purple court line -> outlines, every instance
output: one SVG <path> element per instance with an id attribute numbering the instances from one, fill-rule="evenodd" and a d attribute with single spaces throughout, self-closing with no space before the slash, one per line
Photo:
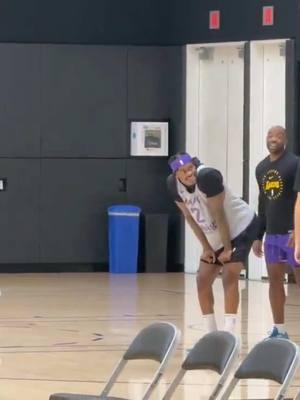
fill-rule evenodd
<path id="1" fill-rule="evenodd" d="M 55 344 L 53 345 L 18 345 L 0 346 L 0 351 L 1 353 L 1 349 L 26 349 L 30 348 L 31 349 L 52 348 L 56 348 L 57 345 L 59 345 L 60 344 Z M 72 347 L 81 348 L 86 348 L 93 347 L 91 348 L 114 347 L 116 346 L 125 347 L 129 345 L 129 343 L 110 344 L 82 344 L 76 343 L 78 344 L 72 344 Z M 68 346 L 68 344 L 65 345 Z"/>
<path id="2" fill-rule="evenodd" d="M 6 355 L 7 354 L 15 354 L 13 355 L 22 354 L 41 354 L 68 353 L 97 353 L 110 352 L 108 353 L 117 352 L 123 352 L 127 350 L 128 346 L 126 348 L 118 349 L 95 349 L 91 350 L 87 349 L 80 350 L 76 349 L 64 350 L 55 350 L 49 351 L 51 350 L 42 351 L 44 350 L 28 351 L 14 351 L 0 352 L 0 353 L 2 357 Z"/>
<path id="3" fill-rule="evenodd" d="M 68 343 L 55 343 L 52 345 L 53 347 L 58 346 L 65 346 L 74 345 L 78 345 L 78 342 L 70 342 Z"/>
<path id="4" fill-rule="evenodd" d="M 31 378 L 27 378 L 5 377 L 0 377 L 0 380 L 23 381 L 27 381 L 50 382 L 60 382 L 81 383 L 104 384 L 108 381 L 102 380 L 81 380 L 59 379 L 51 379 Z M 196 387 L 209 386 L 213 387 L 213 384 L 201 383 L 186 383 L 182 382 L 179 386 L 191 386 Z M 143 384 L 145 385 L 150 383 L 150 381 L 136 381 L 132 380 L 128 381 L 124 380 L 117 382 L 123 384 Z M 276 383 L 272 383 L 271 380 L 268 384 L 269 387 L 277 387 Z M 288 387 L 293 388 L 298 388 L 298 384 L 292 384 Z M 242 383 L 241 381 L 240 387 L 248 387 L 247 383 Z M 256 387 L 264 387 L 262 383 L 261 385 L 256 385 Z M 262 400 L 273 400 L 267 397 L 266 399 L 259 399 Z M 165 384 L 171 384 L 168 380 Z M 293 400 L 288 398 L 285 400 Z"/>
<path id="5" fill-rule="evenodd" d="M 143 321 L 153 320 L 155 318 L 162 318 L 175 319 L 182 318 L 182 316 L 178 314 L 178 315 L 156 314 L 158 315 L 148 316 L 150 317 L 138 316 L 132 315 L 132 316 L 113 318 L 114 319 L 104 318 L 93 318 L 81 320 L 82 319 L 76 319 L 76 316 L 72 319 L 50 319 L 47 317 L 43 318 L 43 320 L 39 320 L 39 325 L 40 323 L 51 322 L 56 322 L 54 323 L 60 322 L 64 323 L 65 322 L 91 322 L 96 321 L 105 322 L 109 321 L 113 322 L 124 321 L 130 321 L 134 319 L 134 320 Z M 0 324 L 4 322 L 11 322 L 15 323 L 20 322 L 27 322 L 32 321 L 36 322 L 36 320 L 26 319 L 19 319 L 21 320 L 15 319 L 9 319 L 5 320 L 0 318 Z"/>
<path id="6" fill-rule="evenodd" d="M 0 315 L 0 321 L 3 320 L 19 320 L 17 319 L 26 320 L 31 319 L 36 322 L 38 320 L 43 319 L 47 319 L 64 318 L 67 320 L 70 318 L 75 318 L 84 320 L 86 319 L 97 318 L 110 319 L 110 317 L 111 316 L 100 315 L 92 315 L 86 316 L 88 315 L 81 316 L 83 315 L 62 316 L 42 316 L 38 315 L 40 316 L 32 316 L 27 318 L 21 317 L 17 317 L 13 318 L 9 317 L 1 317 Z M 120 315 L 116 315 L 112 317 L 111 317 L 112 319 L 124 317 L 131 315 L 150 318 L 160 314 L 148 314 L 140 313 L 134 314 L 127 313 Z M 176 316 L 179 314 L 167 314 L 171 316 L 173 315 Z"/>
<path id="7" fill-rule="evenodd" d="M 172 294 L 181 295 L 186 295 L 186 292 L 177 290 L 173 290 L 163 289 L 159 291 Z"/>
<path id="8" fill-rule="evenodd" d="M 85 353 L 100 352 L 125 352 L 128 348 L 128 344 L 105 345 L 104 344 L 100 345 L 78 345 L 71 349 L 65 350 L 67 349 L 58 350 L 58 348 L 54 346 L 9 346 L 5 347 L 5 346 L 0 347 L 0 351 L 0 355 L 4 356 L 6 354 L 29 354 L 34 353 L 32 354 L 38 353 L 42 354 L 53 353 L 80 353 L 87 352 Z M 25 349 L 41 348 L 41 349 L 49 347 L 53 350 L 27 350 Z M 184 351 L 186 347 L 179 346 L 177 351 Z M 6 350 L 20 349 L 20 351 L 1 351 L 2 350 Z"/>

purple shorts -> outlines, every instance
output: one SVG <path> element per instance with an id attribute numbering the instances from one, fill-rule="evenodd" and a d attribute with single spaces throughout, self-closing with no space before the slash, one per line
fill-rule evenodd
<path id="1" fill-rule="evenodd" d="M 289 234 L 279 234 L 275 235 L 271 234 L 266 234 L 264 245 L 264 251 L 266 263 L 269 264 L 286 263 L 293 267 L 300 267 L 300 264 L 297 263 L 294 258 L 294 248 L 288 247 Z"/>

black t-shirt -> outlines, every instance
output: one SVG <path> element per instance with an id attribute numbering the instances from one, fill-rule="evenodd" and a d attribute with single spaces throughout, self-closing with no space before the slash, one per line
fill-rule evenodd
<path id="1" fill-rule="evenodd" d="M 198 188 L 201 192 L 205 193 L 207 197 L 212 197 L 218 195 L 224 191 L 223 178 L 221 173 L 217 170 L 213 168 L 208 167 L 204 167 L 197 171 L 197 184 Z M 173 199 L 178 202 L 184 202 L 178 193 L 177 186 L 177 182 L 175 174 L 171 174 L 167 179 L 167 183 L 168 189 Z M 195 186 L 191 187 L 185 187 L 191 193 L 195 191 Z"/>
<path id="2" fill-rule="evenodd" d="M 294 189 L 294 184 L 298 162 L 298 157 L 292 153 L 285 151 L 281 157 L 274 161 L 270 161 L 269 156 L 260 162 L 256 168 L 256 177 L 259 187 L 259 218 L 260 226 L 258 239 L 262 239 L 265 232 L 269 234 L 285 234 L 294 229 L 294 207 L 296 196 Z"/>
<path id="3" fill-rule="evenodd" d="M 300 192 L 300 163 L 298 163 L 298 167 L 297 168 L 295 180 L 294 184 L 294 188 L 295 192 Z"/>

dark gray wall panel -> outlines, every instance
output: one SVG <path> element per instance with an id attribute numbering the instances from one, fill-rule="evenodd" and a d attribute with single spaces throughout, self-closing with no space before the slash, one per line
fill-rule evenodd
<path id="1" fill-rule="evenodd" d="M 144 213 L 153 212 L 151 213 L 169 212 L 173 202 L 167 191 L 166 180 L 169 173 L 167 161 L 166 159 L 129 159 L 127 162 L 127 194 L 129 203 L 134 203 L 137 205 L 141 206 Z"/>
<path id="2" fill-rule="evenodd" d="M 43 46 L 42 51 L 42 156 L 69 157 L 126 157 L 127 147 L 127 47 L 83 46 Z"/>
<path id="3" fill-rule="evenodd" d="M 170 18 L 172 20 L 170 32 L 170 39 L 169 43 L 178 44 L 234 41 L 271 39 L 278 38 L 291 38 L 297 36 L 299 39 L 299 25 L 298 21 L 299 9 L 299 0 L 293 0 L 285 1 L 279 0 L 273 0 L 270 2 L 263 2 L 259 0 L 244 1 L 232 0 L 221 1 L 212 3 L 212 0 L 172 0 Z M 262 7 L 269 4 L 274 6 L 274 14 L 275 22 L 273 26 L 262 26 Z M 209 10 L 220 10 L 221 14 L 221 29 L 217 30 L 209 30 Z"/>
<path id="4" fill-rule="evenodd" d="M 37 3 L 36 7 L 38 14 L 38 33 L 37 37 L 42 41 L 54 43 L 82 43 L 119 44 L 159 44 L 164 41 L 165 36 L 169 31 L 169 15 L 170 11 L 168 2 L 159 0 L 132 0 L 128 1 L 120 0 L 60 0 L 42 1 L 35 0 Z M 26 3 L 32 3 L 33 0 L 27 0 Z"/>
<path id="5" fill-rule="evenodd" d="M 296 37 L 298 41 L 300 29 L 298 21 L 299 11 L 299 0 L 275 0 L 264 2 L 260 0 L 243 1 L 237 0 L 216 1 L 206 0 L 132 0 L 128 1 L 120 0 L 52 0 L 45 1 L 37 0 L 1 0 L 0 27 L 0 42 L 61 43 L 92 43 L 118 45 L 159 45 L 232 41 L 286 37 Z M 275 8 L 275 26 L 262 27 L 261 22 L 261 13 L 262 5 L 272 4 Z M 211 9 L 221 9 L 221 30 L 210 30 L 208 24 L 208 16 Z"/>
<path id="6" fill-rule="evenodd" d="M 40 173 L 40 160 L 18 160 L 0 159 L 0 176 L 7 178 L 7 190 L 0 193 L 0 207 L 1 213 L 0 236 L 0 263 L 34 263 L 39 261 L 39 228 L 38 219 L 39 197 Z"/>
<path id="7" fill-rule="evenodd" d="M 169 35 L 170 6 L 169 1 L 153 0 L 132 0 L 128 1 L 120 0 L 28 0 L 24 1 L 18 0 L 1 0 L 0 27 L 0 41 L 5 42 L 57 43 L 76 43 L 121 44 L 159 44 L 165 41 L 165 37 Z"/>
<path id="8" fill-rule="evenodd" d="M 119 179 L 124 177 L 125 169 L 125 162 L 121 160 L 43 160 L 41 172 L 42 179 L 41 194 L 41 262 L 107 262 L 108 258 L 107 249 L 107 206 L 125 201 L 124 193 L 119 192 Z"/>
<path id="9" fill-rule="evenodd" d="M 128 53 L 128 113 L 129 119 L 170 119 L 170 154 L 184 149 L 185 145 L 185 77 L 184 72 L 185 52 L 183 47 L 130 47 Z"/>
<path id="10" fill-rule="evenodd" d="M 166 183 L 166 179 L 170 172 L 166 159 L 131 159 L 127 161 L 127 175 L 128 179 L 127 184 L 128 191 L 127 193 L 129 203 L 133 203 L 139 205 L 142 209 L 144 215 L 155 213 L 164 213 L 168 214 L 169 218 L 168 222 L 169 226 L 168 243 L 168 270 L 173 271 L 177 269 L 174 266 L 183 262 L 184 231 L 181 224 L 182 222 L 179 211 L 167 190 Z"/>
<path id="11" fill-rule="evenodd" d="M 17 156 L 24 157 L 35 157 L 40 155 L 40 46 L 34 45 L 0 44 L 0 56 L 1 56 L 0 69 L 0 156 L 6 156 L 13 157 Z"/>
<path id="12" fill-rule="evenodd" d="M 172 77 L 172 73 L 170 70 L 170 64 L 172 49 L 167 47 L 130 47 L 128 51 L 128 114 L 130 119 L 135 118 L 145 119 L 152 118 L 168 118 L 170 111 L 170 84 Z"/>

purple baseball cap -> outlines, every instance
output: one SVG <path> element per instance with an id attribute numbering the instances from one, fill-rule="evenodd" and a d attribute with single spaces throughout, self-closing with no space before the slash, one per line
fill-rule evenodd
<path id="1" fill-rule="evenodd" d="M 181 167 L 189 163 L 193 162 L 193 158 L 187 153 L 183 153 L 179 155 L 169 163 L 170 168 L 171 168 L 173 173 L 175 172 Z"/>

